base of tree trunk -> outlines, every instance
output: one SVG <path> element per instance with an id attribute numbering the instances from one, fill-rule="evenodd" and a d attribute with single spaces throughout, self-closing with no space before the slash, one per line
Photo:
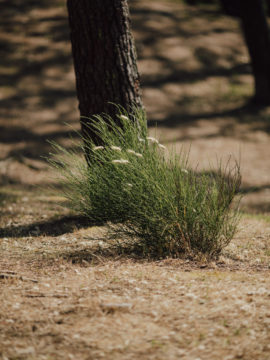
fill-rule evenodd
<path id="1" fill-rule="evenodd" d="M 259 107 L 265 107 L 270 106 L 270 99 L 265 97 L 261 97 L 254 95 L 256 96 L 254 96 L 250 99 L 248 103 L 250 106 Z"/>

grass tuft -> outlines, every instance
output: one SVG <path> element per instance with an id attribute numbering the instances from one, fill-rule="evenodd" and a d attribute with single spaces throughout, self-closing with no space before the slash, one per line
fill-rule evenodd
<path id="1" fill-rule="evenodd" d="M 68 206 L 76 212 L 87 217 L 94 223 L 105 223 L 109 226 L 111 234 L 134 251 L 142 256 L 163 258 L 167 256 L 177 257 L 183 255 L 205 254 L 210 258 L 216 258 L 223 248 L 228 245 L 236 230 L 238 219 L 237 206 L 232 206 L 233 200 L 239 189 L 241 180 L 239 167 L 236 162 L 232 167 L 229 161 L 224 165 L 220 162 L 217 170 L 199 173 L 190 167 L 188 157 L 184 152 L 177 154 L 174 150 L 170 151 L 156 139 L 148 136 L 146 120 L 144 112 L 137 109 L 131 115 L 124 111 L 119 113 L 117 122 L 106 115 L 96 116 L 89 121 L 89 126 L 101 140 L 98 146 L 89 138 L 84 138 L 76 151 L 69 151 L 54 143 L 55 154 L 49 161 L 59 173 L 64 195 L 68 201 Z M 88 156 L 81 156 L 81 150 Z M 88 163 L 84 158 L 91 159 Z"/>

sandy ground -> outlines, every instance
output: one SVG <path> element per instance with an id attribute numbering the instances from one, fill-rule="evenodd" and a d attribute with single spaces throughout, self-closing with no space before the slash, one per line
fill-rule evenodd
<path id="1" fill-rule="evenodd" d="M 244 198 L 242 202 L 243 217 L 237 235 L 218 261 L 209 264 L 171 259 L 153 262 L 120 255 L 109 249 L 106 253 L 99 249 L 107 246 L 102 228 L 92 227 L 83 219 L 74 216 L 59 205 L 64 201 L 47 187 L 55 182 L 43 156 L 47 156 L 50 150 L 49 140 L 55 140 L 69 147 L 74 146 L 67 136 L 73 131 L 63 123 L 68 123 L 75 129 L 79 129 L 77 105 L 65 5 L 64 1 L 15 2 L 1 1 L 0 48 L 0 199 L 1 203 L 0 232 L 0 359 L 175 359 L 197 360 L 228 359 L 252 359 L 266 360 L 270 358 L 270 280 L 270 175 L 269 109 L 251 109 L 244 106 L 253 92 L 247 53 L 236 21 L 223 16 L 213 7 L 195 8 L 182 5 L 178 2 L 152 1 L 130 1 L 133 29 L 138 52 L 139 66 L 142 77 L 143 99 L 148 114 L 150 133 L 156 133 L 166 145 L 187 148 L 191 145 L 190 159 L 194 166 L 207 167 L 221 157 L 225 159 L 231 155 L 241 160 Z"/>

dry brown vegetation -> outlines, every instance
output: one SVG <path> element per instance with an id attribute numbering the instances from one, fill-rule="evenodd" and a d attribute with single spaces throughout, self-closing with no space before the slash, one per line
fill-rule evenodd
<path id="1" fill-rule="evenodd" d="M 223 359 L 268 360 L 270 356 L 270 214 L 269 109 L 253 109 L 242 107 L 252 92 L 252 82 L 246 51 L 236 22 L 217 13 L 215 8 L 190 8 L 178 2 L 152 1 L 130 1 L 144 93 L 144 100 L 151 124 L 158 123 L 157 132 L 168 145 L 176 140 L 176 147 L 192 145 L 190 157 L 194 165 L 207 166 L 208 161 L 230 153 L 238 157 L 241 149 L 241 163 L 245 196 L 242 203 L 243 216 L 236 236 L 217 262 L 209 263 L 184 259 L 168 259 L 160 261 L 148 261 L 115 253 L 106 240 L 104 229 L 75 216 L 60 206 L 63 200 L 47 187 L 55 181 L 46 163 L 40 156 L 46 156 L 51 149 L 46 139 L 59 141 L 69 147 L 73 146 L 67 136 L 70 131 L 62 122 L 67 122 L 78 129 L 78 117 L 65 5 L 63 0 L 24 3 L 17 1 L 0 3 L 3 20 L 0 25 L 0 39 L 3 44 L 1 56 L 0 163 L 0 226 L 0 359 L 167 359 L 204 360 Z"/>

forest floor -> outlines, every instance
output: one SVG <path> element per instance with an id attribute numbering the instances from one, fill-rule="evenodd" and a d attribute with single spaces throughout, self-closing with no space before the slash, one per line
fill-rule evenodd
<path id="1" fill-rule="evenodd" d="M 86 220 L 75 216 L 63 207 L 64 199 L 49 187 L 58 183 L 43 157 L 51 151 L 48 140 L 54 140 L 70 148 L 74 145 L 68 135 L 77 136 L 64 122 L 79 130 L 77 104 L 65 4 L 63 0 L 42 0 L 38 2 L 1 1 L 0 48 L 0 227 L 0 360 L 34 359 L 161 359 L 208 360 L 221 359 L 268 360 L 270 356 L 270 195 L 270 108 L 256 109 L 245 105 L 252 94 L 252 80 L 247 53 L 237 21 L 221 15 L 215 7 L 190 7 L 175 1 L 130 1 L 133 28 L 138 52 L 139 68 L 142 75 L 143 99 L 148 114 L 150 133 L 157 133 L 165 145 L 176 144 L 176 148 L 191 146 L 190 159 L 193 166 L 206 167 L 217 158 L 232 156 L 240 160 L 243 183 L 242 217 L 237 234 L 218 261 L 208 263 L 183 259 L 170 259 L 150 261 L 102 250 L 106 245 L 103 228 L 89 225 Z"/>

